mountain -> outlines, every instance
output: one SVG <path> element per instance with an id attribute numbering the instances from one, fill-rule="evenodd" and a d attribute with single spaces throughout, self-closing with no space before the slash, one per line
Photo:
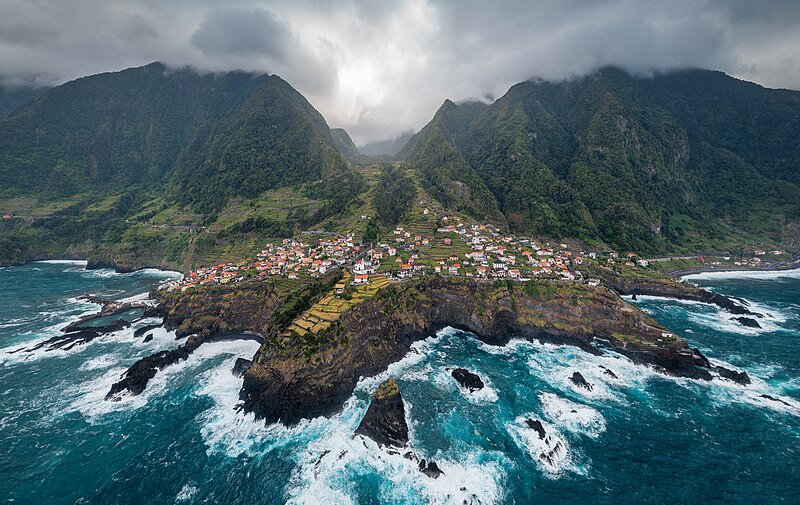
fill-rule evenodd
<path id="1" fill-rule="evenodd" d="M 235 72 L 217 74 L 201 73 L 191 68 L 171 69 L 158 62 L 146 66 L 82 78 L 49 90 L 0 120 L 0 210 L 30 219 L 4 232 L 0 227 L 0 261 L 64 250 L 94 250 L 100 241 L 114 247 L 134 222 L 148 222 L 158 217 L 163 227 L 213 225 L 232 206 L 284 188 L 284 194 L 273 197 L 285 204 L 277 206 L 257 201 L 227 216 L 221 237 L 258 231 L 268 234 L 290 235 L 295 226 L 307 227 L 341 211 L 364 187 L 360 176 L 351 171 L 335 146 L 326 121 L 304 97 L 278 76 Z M 235 227 L 237 218 L 252 218 L 249 223 Z M 290 218 L 285 212 L 296 207 L 297 212 Z"/>
<path id="2" fill-rule="evenodd" d="M 560 83 L 526 81 L 516 85 L 493 104 L 445 102 L 428 125 L 415 135 L 398 155 L 418 170 L 427 189 L 446 205 L 484 220 L 505 220 L 513 230 L 548 236 L 569 236 L 603 241 L 619 249 L 644 253 L 724 247 L 734 242 L 786 239 L 787 224 L 800 221 L 800 92 L 768 89 L 712 71 L 684 70 L 641 79 L 616 68 L 606 68 L 592 75 Z"/>
<path id="3" fill-rule="evenodd" d="M 0 119 L 34 98 L 44 92 L 47 88 L 21 87 L 8 87 L 0 86 Z"/>
<path id="4" fill-rule="evenodd" d="M 347 131 L 341 128 L 331 129 L 331 136 L 334 144 L 345 159 L 352 160 L 359 158 L 360 154 L 356 146 L 353 142 Z"/>
<path id="5" fill-rule="evenodd" d="M 368 143 L 359 148 L 359 152 L 364 155 L 375 156 L 379 156 L 383 155 L 391 157 L 395 156 L 407 143 L 413 135 L 413 131 L 407 131 L 395 138 L 386 140 Z"/>

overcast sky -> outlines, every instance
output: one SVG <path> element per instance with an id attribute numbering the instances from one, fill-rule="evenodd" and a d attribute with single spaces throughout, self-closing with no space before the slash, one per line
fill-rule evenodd
<path id="1" fill-rule="evenodd" d="M 431 0 L 391 1 L 278 0 L 272 1 L 149 0 L 0 0 L 0 81 L 56 84 L 89 74 L 141 65 L 158 60 L 171 65 L 191 65 L 210 70 L 244 69 L 279 74 L 305 95 L 333 127 L 345 127 L 357 143 L 388 138 L 425 125 L 445 98 L 459 100 L 500 96 L 514 83 L 533 77 L 558 80 L 584 74 L 604 65 L 618 65 L 639 73 L 689 66 L 717 69 L 767 86 L 800 89 L 800 0 L 603 0 L 435 1 Z"/>

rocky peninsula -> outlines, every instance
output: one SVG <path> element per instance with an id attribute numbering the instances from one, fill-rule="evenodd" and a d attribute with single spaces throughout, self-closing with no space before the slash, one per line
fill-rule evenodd
<path id="1" fill-rule="evenodd" d="M 301 284 L 277 280 L 170 292 L 154 291 L 166 329 L 175 330 L 177 339 L 188 339 L 174 350 L 160 352 L 136 361 L 108 393 L 107 400 L 118 399 L 121 394 L 139 394 L 159 369 L 184 359 L 202 344 L 236 335 L 250 335 L 263 343 L 250 364 L 238 367 L 234 374 L 243 377 L 241 408 L 268 422 L 298 423 L 299 419 L 330 415 L 339 410 L 361 377 L 374 376 L 407 354 L 415 341 L 435 335 L 441 328 L 452 327 L 470 332 L 487 345 L 505 345 L 512 338 L 576 346 L 595 355 L 611 349 L 638 363 L 650 365 L 668 375 L 710 380 L 712 373 L 746 385 L 750 381 L 746 374 L 713 366 L 699 351 L 618 296 L 624 292 L 714 300 L 704 290 L 688 284 L 633 282 L 624 278 L 612 287 L 548 281 L 483 281 L 461 277 L 427 276 L 382 287 L 374 297 L 349 306 L 327 328 L 313 335 L 285 331 L 305 311 L 312 310 L 342 276 L 335 272 L 323 278 Z M 453 376 L 464 388 L 477 389 L 479 379 L 465 370 L 456 370 Z"/>
<path id="2" fill-rule="evenodd" d="M 334 414 L 351 393 L 360 377 L 376 375 L 405 355 L 415 341 L 435 334 L 439 329 L 449 326 L 472 332 L 484 343 L 504 346 L 512 337 L 577 346 L 589 352 L 599 353 L 606 347 L 627 356 L 638 363 L 650 364 L 669 374 L 700 379 L 709 379 L 708 362 L 697 350 L 689 348 L 686 342 L 604 287 L 592 287 L 575 283 L 531 282 L 483 282 L 469 279 L 434 276 L 385 287 L 372 299 L 350 308 L 324 333 L 311 340 L 296 339 L 292 342 L 266 341 L 254 358 L 252 366 L 245 373 L 241 396 L 245 409 L 270 422 L 296 423 L 299 419 Z"/>

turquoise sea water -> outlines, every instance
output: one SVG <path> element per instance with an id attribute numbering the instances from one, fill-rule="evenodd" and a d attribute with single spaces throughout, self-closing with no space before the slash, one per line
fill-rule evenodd
<path id="1" fill-rule="evenodd" d="M 363 379 L 340 413 L 329 419 L 315 419 L 291 428 L 264 424 L 234 411 L 241 382 L 229 373 L 237 356 L 251 357 L 258 345 L 251 341 L 222 342 L 204 345 L 185 362 L 159 372 L 143 395 L 112 404 L 102 399 L 112 383 L 139 357 L 178 345 L 173 336 L 159 329 L 148 344 L 132 338 L 135 326 L 69 351 L 9 353 L 56 334 L 60 326 L 97 307 L 73 299 L 88 292 L 126 297 L 144 293 L 165 276 L 155 270 L 123 275 L 104 270 L 88 272 L 75 263 L 38 263 L 0 270 L 0 497 L 3 503 L 35 504 L 90 503 L 126 504 L 419 503 L 735 503 L 800 503 L 800 272 L 724 277 L 705 274 L 690 281 L 751 301 L 756 310 L 770 314 L 762 330 L 747 330 L 714 307 L 646 297 L 636 303 L 718 363 L 748 371 L 755 382 L 746 388 L 723 380 L 704 382 L 666 377 L 617 355 L 593 356 L 574 348 L 514 341 L 507 347 L 486 346 L 467 333 L 447 329 L 416 345 L 406 357 L 379 377 Z M 421 474 L 409 460 L 386 453 L 352 433 L 365 412 L 370 394 L 389 374 L 398 378 L 411 428 L 411 449 L 437 463 L 446 474 L 435 481 Z M 481 375 L 488 387 L 475 395 L 462 392 L 450 377 L 449 368 L 465 367 Z M 542 419 L 550 446 L 561 445 L 550 465 L 536 457 L 546 447 L 523 423 L 526 418 Z M 578 370 L 595 386 L 592 393 L 573 387 L 567 378 Z M 617 380 L 603 373 L 601 365 L 615 372 Z M 762 398 L 766 393 L 790 405 Z"/>

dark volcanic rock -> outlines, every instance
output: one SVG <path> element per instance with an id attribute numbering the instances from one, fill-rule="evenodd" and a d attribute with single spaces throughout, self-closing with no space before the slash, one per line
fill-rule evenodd
<path id="1" fill-rule="evenodd" d="M 470 392 L 474 392 L 483 388 L 484 384 L 480 377 L 476 374 L 472 373 L 465 369 L 461 368 L 457 368 L 452 371 L 451 375 L 459 384 Z"/>
<path id="2" fill-rule="evenodd" d="M 750 328 L 754 328 L 761 329 L 761 325 L 755 319 L 741 316 L 743 317 L 736 317 L 731 319 L 737 321 L 742 325 Z"/>
<path id="3" fill-rule="evenodd" d="M 448 326 L 474 333 L 483 343 L 503 346 L 512 338 L 576 346 L 590 353 L 601 354 L 596 346 L 600 338 L 611 350 L 624 354 L 637 363 L 652 365 L 671 375 L 696 378 L 710 379 L 709 371 L 698 367 L 697 357 L 680 337 L 662 340 L 664 329 L 607 289 L 575 284 L 547 283 L 547 297 L 538 289 L 523 289 L 517 284 L 484 283 L 474 280 L 430 276 L 422 279 L 391 285 L 381 290 L 376 297 L 356 305 L 342 313 L 335 333 L 310 347 L 293 341 L 291 345 L 277 345 L 266 341 L 255 357 L 253 365 L 245 374 L 240 396 L 245 410 L 270 423 L 279 421 L 293 425 L 302 419 L 329 415 L 337 411 L 352 392 L 360 377 L 374 376 L 407 354 L 415 341 L 425 338 Z M 229 324 L 227 319 L 240 320 L 220 311 L 221 323 Z"/>
<path id="4" fill-rule="evenodd" d="M 157 324 L 153 324 L 151 325 L 147 325 L 137 329 L 134 332 L 134 338 L 138 338 L 152 330 L 160 327 L 161 325 Z"/>
<path id="5" fill-rule="evenodd" d="M 528 427 L 535 430 L 538 434 L 540 439 L 544 439 L 546 435 L 546 432 L 541 422 L 542 421 L 537 420 L 527 419 L 525 422 Z"/>
<path id="6" fill-rule="evenodd" d="M 592 390 L 592 385 L 587 382 L 580 372 L 574 372 L 570 379 L 574 384 L 578 386 L 586 389 L 590 391 Z"/>
<path id="7" fill-rule="evenodd" d="M 46 347 L 46 351 L 51 351 L 57 349 L 69 350 L 77 345 L 81 345 L 89 342 L 103 335 L 109 334 L 119 330 L 130 326 L 129 322 L 122 319 L 118 319 L 107 325 L 101 326 L 73 326 L 66 328 L 64 334 L 46 340 L 24 351 L 29 352 Z"/>
<path id="8" fill-rule="evenodd" d="M 716 369 L 720 376 L 721 377 L 728 379 L 743 385 L 747 385 L 751 383 L 751 380 L 746 372 L 739 372 L 723 367 L 717 366 Z"/>
<path id="9" fill-rule="evenodd" d="M 152 334 L 148 334 L 144 337 L 143 342 L 144 343 L 146 343 L 152 341 L 153 337 L 153 335 Z"/>
<path id="10" fill-rule="evenodd" d="M 698 348 L 690 348 L 693 355 L 694 361 L 697 366 L 706 368 L 710 368 L 711 366 L 710 362 L 707 357 L 704 356 Z"/>
<path id="11" fill-rule="evenodd" d="M 731 298 L 721 294 L 712 292 L 687 283 L 682 283 L 643 277 L 632 278 L 622 276 L 613 272 L 604 271 L 599 273 L 604 284 L 621 295 L 630 295 L 634 297 L 641 295 L 655 296 L 695 301 L 716 305 L 734 315 L 746 315 L 763 318 L 763 314 L 753 312 L 746 308 L 747 302 Z"/>
<path id="12" fill-rule="evenodd" d="M 435 479 L 444 474 L 444 473 L 438 466 L 435 462 L 427 462 L 423 458 L 419 463 L 419 470 L 424 474 L 431 478 Z"/>
<path id="13" fill-rule="evenodd" d="M 405 447 L 408 441 L 408 429 L 406 421 L 403 401 L 395 379 L 388 379 L 379 386 L 364 417 L 354 433 L 370 438 L 382 446 L 397 447 Z"/>
<path id="14" fill-rule="evenodd" d="M 252 361 L 242 358 L 237 358 L 235 362 L 234 366 L 232 370 L 232 374 L 237 377 L 242 377 L 247 370 L 252 366 Z"/>
<path id="15" fill-rule="evenodd" d="M 761 397 L 767 399 L 771 401 L 777 402 L 789 407 L 792 407 L 792 405 L 785 401 L 767 394 L 762 394 Z"/>
<path id="16" fill-rule="evenodd" d="M 134 363 L 123 375 L 121 380 L 113 384 L 104 400 L 116 401 L 120 400 L 120 395 L 126 391 L 133 395 L 137 395 L 142 393 L 150 379 L 152 379 L 159 370 L 185 359 L 209 338 L 208 334 L 201 335 L 194 335 L 188 338 L 185 344 L 173 350 L 164 350 L 143 358 Z"/>
<path id="17" fill-rule="evenodd" d="M 611 370 L 603 366 L 600 366 L 600 367 L 604 372 L 605 375 L 609 375 L 611 377 L 615 379 L 618 379 L 617 375 Z"/>

